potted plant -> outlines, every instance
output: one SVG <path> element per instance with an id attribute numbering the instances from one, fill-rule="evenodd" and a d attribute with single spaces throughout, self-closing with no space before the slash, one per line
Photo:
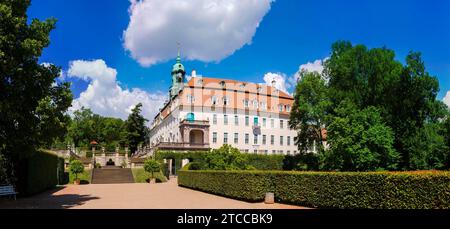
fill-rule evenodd
<path id="1" fill-rule="evenodd" d="M 74 184 L 79 185 L 80 183 L 80 179 L 78 178 L 78 174 L 84 172 L 84 166 L 81 161 L 77 160 L 74 160 L 70 162 L 69 171 L 73 174 L 75 174 L 75 177 Z"/>
<path id="2" fill-rule="evenodd" d="M 150 183 L 155 183 L 154 174 L 156 172 L 160 172 L 161 166 L 159 162 L 155 160 L 151 159 L 149 159 L 144 162 L 144 170 L 149 173 L 151 173 Z"/>

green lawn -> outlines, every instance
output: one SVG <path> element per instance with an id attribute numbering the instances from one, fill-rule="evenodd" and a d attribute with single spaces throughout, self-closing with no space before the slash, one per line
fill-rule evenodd
<path id="1" fill-rule="evenodd" d="M 78 173 L 78 178 L 80 178 L 81 182 L 79 183 L 84 184 L 89 184 L 91 179 L 91 170 L 89 169 L 85 169 L 83 173 L 79 174 Z M 69 184 L 73 184 L 73 183 L 75 179 L 75 174 L 73 174 L 69 172 Z"/>
<path id="2" fill-rule="evenodd" d="M 151 176 L 151 174 L 146 172 L 143 168 L 133 168 L 132 171 L 135 183 L 148 183 L 148 181 L 147 181 Z M 154 173 L 155 178 L 157 178 L 163 182 L 167 182 L 167 178 L 160 172 L 158 173 Z"/>

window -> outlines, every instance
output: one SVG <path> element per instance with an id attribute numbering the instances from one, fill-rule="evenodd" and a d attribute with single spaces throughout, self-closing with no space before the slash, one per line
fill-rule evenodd
<path id="1" fill-rule="evenodd" d="M 276 154 L 276 150 L 272 150 L 272 154 Z"/>
<path id="2" fill-rule="evenodd" d="M 245 144 L 249 144 L 249 134 L 245 134 Z"/>
<path id="3" fill-rule="evenodd" d="M 227 86 L 226 85 L 225 81 L 221 81 L 219 84 L 223 87 Z"/>
<path id="4" fill-rule="evenodd" d="M 275 136 L 273 135 L 271 135 L 271 145 L 274 145 L 275 140 Z"/>
<path id="5" fill-rule="evenodd" d="M 263 127 L 266 127 L 266 122 L 267 122 L 266 118 L 263 118 Z"/>
<path id="6" fill-rule="evenodd" d="M 249 118 L 247 115 L 245 118 L 245 125 L 248 126 L 249 126 Z"/>
<path id="7" fill-rule="evenodd" d="M 291 137 L 289 136 L 287 136 L 287 145 L 290 146 L 291 142 Z"/>
<path id="8" fill-rule="evenodd" d="M 290 151 L 288 149 L 287 154 L 290 155 Z"/>
<path id="9" fill-rule="evenodd" d="M 218 104 L 218 100 L 217 96 L 213 96 L 211 100 L 212 100 L 212 105 L 217 105 Z"/>
<path id="10" fill-rule="evenodd" d="M 228 115 L 225 114 L 224 117 L 224 125 L 228 125 Z"/>
<path id="11" fill-rule="evenodd" d="M 259 117 L 258 119 L 258 117 L 254 117 L 254 125 L 257 126 L 258 126 Z"/>
<path id="12" fill-rule="evenodd" d="M 237 115 L 235 115 L 234 120 L 235 125 L 238 126 L 239 124 L 239 119 Z"/>
<path id="13" fill-rule="evenodd" d="M 259 107 L 259 104 L 257 100 L 253 100 L 253 108 L 256 109 Z"/>
<path id="14" fill-rule="evenodd" d="M 285 107 L 287 112 L 290 112 L 291 110 L 291 109 L 290 105 L 286 105 L 286 107 Z"/>
<path id="15" fill-rule="evenodd" d="M 213 124 L 216 125 L 217 123 L 217 114 L 213 114 Z"/>
<path id="16" fill-rule="evenodd" d="M 226 97 L 223 97 L 223 105 L 225 106 L 229 105 L 230 101 L 228 97 L 224 96 Z"/>
<path id="17" fill-rule="evenodd" d="M 280 144 L 282 147 L 284 139 L 283 136 L 280 136 Z"/>
<path id="18" fill-rule="evenodd" d="M 194 97 L 190 94 L 187 94 L 187 97 L 188 103 L 194 103 L 195 101 Z"/>
<path id="19" fill-rule="evenodd" d="M 260 104 L 260 108 L 264 110 L 267 110 L 267 107 L 266 102 L 261 102 Z"/>
<path id="20" fill-rule="evenodd" d="M 278 106 L 280 112 L 284 111 L 283 110 L 283 106 L 284 105 L 280 104 Z"/>
<path id="21" fill-rule="evenodd" d="M 274 119 L 271 119 L 271 128 L 274 128 Z"/>
<path id="22" fill-rule="evenodd" d="M 258 143 L 258 135 L 254 135 L 254 145 L 257 145 Z"/>
<path id="23" fill-rule="evenodd" d="M 265 145 L 266 145 L 266 139 L 267 141 L 266 137 L 268 136 L 264 135 L 263 134 L 262 140 L 262 144 Z"/>
<path id="24" fill-rule="evenodd" d="M 212 138 L 213 142 L 213 143 L 217 143 L 217 132 L 213 132 L 213 140 Z"/>
<path id="25" fill-rule="evenodd" d="M 228 144 L 228 133 L 225 132 L 224 135 L 224 139 L 223 143 L 226 144 Z"/>
<path id="26" fill-rule="evenodd" d="M 283 129 L 284 127 L 284 120 L 280 120 L 280 129 Z"/>
<path id="27" fill-rule="evenodd" d="M 249 100 L 245 99 L 246 100 L 243 100 L 244 107 L 247 108 L 249 107 Z"/>
<path id="28" fill-rule="evenodd" d="M 234 143 L 237 144 L 238 144 L 238 140 L 239 134 L 238 133 L 234 133 Z"/>
<path id="29" fill-rule="evenodd" d="M 254 153 L 257 154 L 257 150 L 254 150 Z"/>

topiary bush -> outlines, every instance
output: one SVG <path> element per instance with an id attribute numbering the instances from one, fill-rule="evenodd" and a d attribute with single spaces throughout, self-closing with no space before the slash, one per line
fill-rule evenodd
<path id="1" fill-rule="evenodd" d="M 178 185 L 200 190 L 219 195 L 250 201 L 262 201 L 266 192 L 273 192 L 277 201 L 311 207 L 320 208 L 381 209 L 450 209 L 450 172 L 421 171 L 417 172 L 321 172 L 267 171 L 179 171 Z"/>
<path id="2" fill-rule="evenodd" d="M 151 174 L 151 179 L 155 178 L 154 177 L 154 173 L 159 173 L 161 170 L 161 165 L 158 161 L 151 159 L 146 159 L 144 163 L 144 170 L 149 173 Z"/>
<path id="3" fill-rule="evenodd" d="M 75 175 L 75 179 L 78 179 L 78 174 L 80 174 L 84 172 L 84 166 L 81 161 L 78 160 L 74 160 L 70 162 L 69 169 L 70 172 Z"/>

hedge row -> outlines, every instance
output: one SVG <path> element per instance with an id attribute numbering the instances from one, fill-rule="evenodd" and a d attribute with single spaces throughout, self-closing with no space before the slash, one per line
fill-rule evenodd
<path id="1" fill-rule="evenodd" d="M 290 161 L 294 159 L 289 159 L 284 155 L 272 155 L 244 154 L 247 160 L 248 165 L 253 167 L 259 170 L 283 170 L 286 166 L 287 161 Z M 175 167 L 176 171 L 181 170 L 181 165 L 182 159 L 190 159 L 190 162 L 204 163 L 205 155 L 210 152 L 204 151 L 191 151 L 187 152 L 171 151 L 157 151 L 155 155 L 155 159 L 161 161 L 164 159 L 175 159 Z"/>
<path id="2" fill-rule="evenodd" d="M 263 201 L 266 192 L 274 192 L 276 200 L 280 202 L 318 208 L 387 209 L 450 209 L 450 172 L 371 172 L 361 173 L 339 172 L 293 172 L 271 171 L 179 171 L 178 185 L 204 191 L 215 194 L 248 201 Z"/>
<path id="3" fill-rule="evenodd" d="M 63 183 L 64 176 L 64 172 L 60 173 L 64 170 L 64 165 L 59 158 L 55 155 L 49 152 L 41 151 L 36 151 L 31 157 L 21 160 L 19 164 L 19 177 L 17 187 L 19 194 L 27 196 L 41 192 L 54 187 L 59 183 Z"/>

